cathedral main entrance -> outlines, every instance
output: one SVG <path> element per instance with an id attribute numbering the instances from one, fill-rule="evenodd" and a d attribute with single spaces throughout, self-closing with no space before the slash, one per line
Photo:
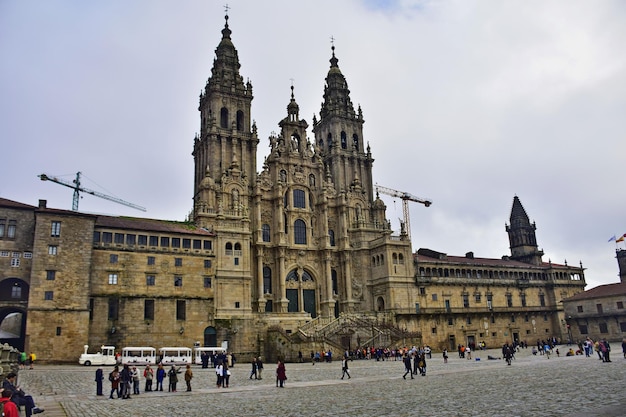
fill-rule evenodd
<path id="1" fill-rule="evenodd" d="M 290 271 L 286 279 L 286 297 L 288 300 L 288 312 L 305 312 L 310 314 L 312 318 L 317 317 L 315 281 L 314 281 L 312 276 L 305 270 L 295 270 Z"/>

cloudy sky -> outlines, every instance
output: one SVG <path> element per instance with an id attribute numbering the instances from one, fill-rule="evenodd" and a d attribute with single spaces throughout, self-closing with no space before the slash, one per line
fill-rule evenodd
<path id="1" fill-rule="evenodd" d="M 413 249 L 425 247 L 457 256 L 473 250 L 476 257 L 498 258 L 509 253 L 506 228 L 514 195 L 518 195 L 532 221 L 536 221 L 538 244 L 546 252 L 543 260 L 578 265 L 582 260 L 589 288 L 619 281 L 614 242 L 608 238 L 626 233 L 626 195 L 623 184 L 626 150 L 626 4 L 622 1 L 503 1 L 355 0 L 279 1 L 229 0 L 229 23 L 244 77 L 254 86 L 253 114 L 261 140 L 258 168 L 269 148 L 268 137 L 286 113 L 292 79 L 301 116 L 311 124 L 313 114 L 319 114 L 333 36 L 340 67 L 347 80 L 353 103 L 362 107 L 365 120 L 364 138 L 371 145 L 376 183 L 434 200 L 430 208 L 414 203 L 410 208 Z M 72 189 L 36 178 L 42 172 L 71 182 L 78 170 L 83 173 L 82 186 L 147 207 L 145 213 L 86 194 L 80 201 L 80 211 L 184 221 L 191 209 L 193 188 L 193 137 L 199 129 L 198 96 L 208 77 L 224 23 L 224 1 L 111 0 L 107 2 L 2 0 L 0 4 L 0 197 L 34 205 L 46 198 L 49 207 L 71 209 Z M 393 227 L 399 230 L 402 202 L 383 195 Z"/>

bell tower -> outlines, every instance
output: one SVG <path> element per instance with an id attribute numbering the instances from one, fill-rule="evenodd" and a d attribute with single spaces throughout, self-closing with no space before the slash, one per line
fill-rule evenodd
<path id="1" fill-rule="evenodd" d="M 216 49 L 211 74 L 200 96 L 199 109 L 201 118 L 200 133 L 195 136 L 193 155 L 195 164 L 194 179 L 194 219 L 197 224 L 204 227 L 206 222 L 202 214 L 217 211 L 220 205 L 225 209 L 238 209 L 232 205 L 249 205 L 245 200 L 252 194 L 251 187 L 256 183 L 256 154 L 259 141 L 256 126 L 251 120 L 252 85 L 249 80 L 245 83 L 239 71 L 240 65 L 237 51 L 231 39 L 231 31 L 228 24 L 227 14 L 221 40 Z M 244 180 L 247 185 L 241 184 L 245 189 L 236 190 L 236 202 L 231 201 L 232 190 L 225 190 L 223 178 L 227 176 L 229 180 L 235 179 Z M 216 193 L 215 198 L 209 187 L 213 187 Z"/>
<path id="2" fill-rule="evenodd" d="M 355 186 L 359 186 L 367 194 L 366 200 L 371 203 L 374 199 L 373 193 L 372 172 L 373 161 L 368 145 L 366 149 L 363 139 L 363 115 L 360 107 L 355 112 L 346 80 L 338 66 L 338 60 L 335 55 L 335 48 L 333 44 L 332 49 L 331 65 L 325 81 L 324 96 L 320 112 L 320 120 L 313 119 L 313 130 L 315 137 L 315 142 L 319 149 L 336 189 L 346 191 Z"/>
<path id="3" fill-rule="evenodd" d="M 542 261 L 543 251 L 539 250 L 537 245 L 535 232 L 536 226 L 534 222 L 531 224 L 527 215 L 518 197 L 515 196 L 513 202 L 510 218 L 510 225 L 505 226 L 509 236 L 511 255 L 511 259 L 535 265 L 541 265 Z"/>

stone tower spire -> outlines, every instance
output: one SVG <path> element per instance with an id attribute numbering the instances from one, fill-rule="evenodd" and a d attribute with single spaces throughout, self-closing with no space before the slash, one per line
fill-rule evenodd
<path id="1" fill-rule="evenodd" d="M 510 225 L 505 225 L 507 233 L 508 231 L 511 253 L 511 259 L 539 266 L 542 262 L 543 251 L 539 250 L 537 245 L 535 232 L 536 226 L 534 222 L 531 224 L 527 215 L 518 197 L 515 196 L 513 202 L 510 218 Z"/>
<path id="2" fill-rule="evenodd" d="M 370 153 L 366 151 L 363 139 L 363 126 L 364 120 L 360 107 L 356 112 L 350 97 L 350 92 L 346 80 L 338 66 L 338 59 L 335 55 L 335 47 L 333 44 L 330 66 L 325 82 L 323 101 L 321 107 L 319 121 L 314 120 L 313 129 L 316 143 L 322 154 L 325 165 L 329 167 L 333 182 L 338 190 L 348 190 L 355 179 L 359 178 L 363 188 L 367 194 L 367 198 L 370 203 L 374 201 L 372 177 L 372 168 L 373 160 Z"/>
<path id="3" fill-rule="evenodd" d="M 258 140 L 255 126 L 252 126 L 251 116 L 252 86 L 250 82 L 245 82 L 240 74 L 240 65 L 237 51 L 231 39 L 232 32 L 228 23 L 228 15 L 226 15 L 221 41 L 215 50 L 215 56 L 210 76 L 200 96 L 199 109 L 201 116 L 200 133 L 195 137 L 193 154 L 195 163 L 194 184 L 194 200 L 196 200 L 202 180 L 207 175 L 206 166 L 210 169 L 209 175 L 215 182 L 218 189 L 222 186 L 222 178 L 230 170 L 235 170 L 235 177 L 245 179 L 248 187 L 255 183 L 256 171 L 256 155 Z M 251 194 L 250 189 L 241 191 L 241 198 Z M 226 200 L 218 195 L 219 200 Z M 225 194 L 231 192 L 224 189 Z"/>
<path id="4" fill-rule="evenodd" d="M 618 261 L 619 272 L 620 282 L 622 283 L 626 283 L 626 250 L 625 250 L 620 249 L 616 251 L 616 257 Z"/>

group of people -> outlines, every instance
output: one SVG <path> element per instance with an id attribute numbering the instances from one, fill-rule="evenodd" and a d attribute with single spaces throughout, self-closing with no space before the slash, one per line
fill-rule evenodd
<path id="1" fill-rule="evenodd" d="M 37 407 L 31 395 L 27 395 L 17 384 L 17 374 L 14 372 L 9 372 L 6 376 L 2 384 L 0 403 L 3 409 L 3 415 L 6 417 L 19 417 L 19 407 L 24 406 L 26 417 L 31 417 L 32 414 L 38 414 L 44 412 L 44 409 Z"/>
<path id="2" fill-rule="evenodd" d="M 112 400 L 114 393 L 117 398 L 127 399 L 131 398 L 131 388 L 133 396 L 140 394 L 140 373 L 136 366 L 131 366 L 126 364 L 120 369 L 118 365 L 110 372 L 108 378 L 111 384 L 111 389 L 109 397 Z M 162 363 L 160 363 L 155 370 L 148 364 L 144 369 L 143 374 L 145 381 L 144 391 L 149 392 L 153 391 L 153 381 L 157 380 L 154 391 L 163 391 L 163 384 L 167 375 L 168 380 L 168 392 L 177 392 L 178 375 L 182 371 L 173 364 L 167 372 Z M 103 389 L 104 373 L 102 368 L 97 368 L 95 376 L 97 396 L 103 395 Z M 187 364 L 184 375 L 187 391 L 191 391 L 191 381 L 193 377 L 193 373 L 189 364 Z"/>
<path id="3" fill-rule="evenodd" d="M 406 375 L 410 375 L 410 379 L 414 379 L 414 375 L 426 376 L 426 360 L 427 354 L 424 348 L 413 347 L 404 353 L 402 358 L 404 365 L 405 369 L 405 373 L 403 375 L 403 379 L 406 379 Z M 444 360 L 447 360 L 447 356 L 444 351 Z"/>

